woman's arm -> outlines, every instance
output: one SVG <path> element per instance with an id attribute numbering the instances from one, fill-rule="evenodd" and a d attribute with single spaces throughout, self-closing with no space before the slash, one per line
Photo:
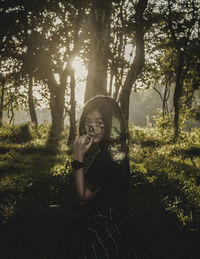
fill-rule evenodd
<path id="1" fill-rule="evenodd" d="M 80 201 L 80 204 L 86 203 L 90 200 L 99 192 L 100 188 L 95 189 L 93 188 L 85 181 L 84 176 L 83 168 L 79 168 L 79 169 L 74 170 L 75 178 L 75 187 L 78 197 Z M 87 135 L 83 135 L 75 140 L 73 147 L 74 151 L 74 159 L 80 161 L 78 162 L 83 162 L 84 160 L 84 155 L 88 150 L 92 144 L 93 140 L 92 137 L 90 140 L 88 144 L 86 145 L 85 143 L 86 139 L 88 136 Z"/>
<path id="2" fill-rule="evenodd" d="M 74 175 L 75 173 L 75 187 L 78 197 L 80 201 L 80 204 L 83 205 L 85 204 L 95 196 L 100 190 L 100 188 L 93 188 L 86 180 L 85 182 L 83 168 L 81 168 L 76 170 L 75 169 Z"/>

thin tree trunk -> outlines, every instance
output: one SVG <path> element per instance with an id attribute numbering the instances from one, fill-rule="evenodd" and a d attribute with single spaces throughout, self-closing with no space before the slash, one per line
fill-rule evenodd
<path id="1" fill-rule="evenodd" d="M 175 89 L 173 98 L 174 112 L 174 140 L 176 140 L 179 135 L 179 119 L 180 101 L 182 93 L 182 89 L 183 85 L 182 81 L 183 63 L 183 55 L 179 50 L 178 57 L 178 64 L 177 73 Z"/>
<path id="2" fill-rule="evenodd" d="M 168 0 L 168 11 L 169 9 L 168 23 L 172 39 L 173 39 L 174 45 L 177 52 L 177 63 L 176 78 L 176 82 L 174 94 L 173 98 L 174 114 L 174 141 L 176 141 L 179 135 L 179 121 L 180 101 L 182 95 L 183 83 L 183 82 L 185 74 L 189 68 L 190 64 L 190 58 L 187 63 L 186 68 L 184 68 L 184 54 L 187 48 L 188 43 L 190 39 L 191 31 L 192 30 L 189 30 L 184 39 L 184 45 L 180 46 L 180 39 L 178 35 L 177 36 L 177 32 L 174 28 L 173 23 L 172 2 L 171 0 Z M 193 24 L 189 25 L 192 26 L 192 25 Z"/>
<path id="3" fill-rule="evenodd" d="M 123 28 L 125 28 L 126 27 L 125 20 L 127 20 L 127 15 L 126 11 L 123 10 L 126 9 L 127 3 L 126 6 L 123 2 L 119 2 L 119 7 L 120 11 L 118 15 L 120 20 L 121 26 L 117 23 L 116 28 L 116 44 L 113 50 L 114 55 L 116 55 L 117 52 L 117 57 L 115 61 L 114 62 L 114 69 L 115 81 L 113 97 L 114 100 L 118 101 L 120 91 L 120 87 L 122 86 L 123 79 L 125 67 L 125 62 L 124 64 L 120 61 L 124 59 L 125 54 L 125 50 L 127 45 L 127 37 L 126 33 L 123 33 Z"/>
<path id="4" fill-rule="evenodd" d="M 73 25 L 74 31 L 73 37 L 74 39 L 74 49 L 67 55 L 65 55 L 69 57 L 65 61 L 68 63 L 64 70 L 60 75 L 60 84 L 57 84 L 55 80 L 52 76 L 51 71 L 48 77 L 48 85 L 50 92 L 50 105 L 52 120 L 52 126 L 51 128 L 48 142 L 57 144 L 61 133 L 64 128 L 64 121 L 65 99 L 65 93 L 67 82 L 67 77 L 70 75 L 71 67 L 70 67 L 74 57 L 79 53 L 82 43 L 86 34 L 87 33 L 83 30 L 79 36 L 79 30 L 81 26 L 83 13 L 84 12 L 82 8 L 79 9 L 79 14 Z M 71 106 L 70 111 L 67 112 L 71 114 L 70 117 L 70 121 L 73 125 L 70 125 L 74 131 L 70 137 L 71 141 L 75 138 L 74 134 L 76 133 L 74 124 L 76 120 L 75 119 L 75 84 L 74 73 L 71 77 L 71 85 L 70 83 L 71 91 L 71 95 L 70 102 Z"/>
<path id="5" fill-rule="evenodd" d="M 29 83 L 28 98 L 29 111 L 31 119 L 31 122 L 35 124 L 36 128 L 38 125 L 37 114 L 36 114 L 34 101 L 33 96 L 33 79 L 31 76 L 29 79 Z"/>
<path id="6" fill-rule="evenodd" d="M 67 145 L 69 145 L 73 143 L 75 139 L 76 135 L 76 110 L 75 93 L 75 80 L 74 71 L 72 68 L 70 71 L 70 89 L 71 93 L 70 100 L 70 112 L 69 110 L 70 126 L 69 133 Z"/>
<path id="7" fill-rule="evenodd" d="M 115 90 L 113 94 L 113 99 L 117 101 L 117 100 L 119 96 L 120 87 L 122 82 L 122 76 L 120 75 L 122 72 L 123 74 L 123 67 L 120 72 L 121 73 L 119 74 L 116 74 L 115 79 Z"/>
<path id="8" fill-rule="evenodd" d="M 111 67 L 110 79 L 109 90 L 108 94 L 111 98 L 112 95 L 113 87 L 113 82 L 114 74 L 112 70 L 112 69 Z"/>
<path id="9" fill-rule="evenodd" d="M 165 86 L 163 100 L 163 117 L 165 117 L 165 115 L 169 114 L 168 104 L 168 100 L 170 95 L 170 84 L 167 82 Z"/>
<path id="10" fill-rule="evenodd" d="M 3 109 L 4 101 L 5 87 L 5 79 L 1 79 L 1 91 L 0 106 L 0 126 L 1 128 L 3 124 L 3 120 L 2 122 L 3 118 Z"/>
<path id="11" fill-rule="evenodd" d="M 14 111 L 13 104 L 13 100 L 12 99 L 14 98 L 11 98 L 10 100 L 9 107 L 10 105 L 11 115 L 9 122 L 11 125 L 11 123 L 14 124 Z"/>
<path id="12" fill-rule="evenodd" d="M 8 107 L 7 112 L 7 116 L 9 120 L 10 125 L 12 122 L 14 125 L 14 111 L 13 104 L 14 94 L 16 93 L 11 93 L 10 88 L 7 88 L 6 91 L 6 95 L 8 96 L 8 100 L 7 107 Z M 11 116 L 10 114 L 11 112 Z"/>
<path id="13" fill-rule="evenodd" d="M 169 97 L 170 92 L 169 89 L 169 84 L 168 81 L 165 85 L 165 87 L 163 97 L 160 91 L 155 87 L 152 88 L 157 92 L 161 99 L 162 103 L 162 113 L 163 119 L 167 113 L 168 115 L 168 106 L 167 102 Z"/>
<path id="14" fill-rule="evenodd" d="M 129 101 L 132 88 L 133 85 L 141 71 L 144 65 L 144 38 L 143 40 L 144 34 L 144 23 L 143 14 L 147 6 L 148 0 L 139 0 L 139 1 L 135 9 L 136 11 L 136 30 L 135 34 L 136 42 L 136 52 L 134 60 L 128 73 L 120 95 L 119 98 L 120 105 L 125 118 L 126 124 L 126 131 L 128 135 L 129 108 Z"/>

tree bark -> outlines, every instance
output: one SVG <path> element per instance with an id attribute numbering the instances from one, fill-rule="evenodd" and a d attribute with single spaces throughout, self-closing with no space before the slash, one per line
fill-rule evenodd
<path id="1" fill-rule="evenodd" d="M 137 78 L 141 71 L 144 65 L 144 21 L 143 14 L 147 6 L 148 0 L 139 0 L 138 4 L 137 4 L 135 9 L 136 13 L 135 15 L 136 19 L 136 29 L 135 33 L 136 45 L 136 51 L 134 60 L 128 73 L 123 86 L 119 97 L 119 101 L 121 106 L 122 112 L 124 115 L 126 123 L 126 131 L 128 135 L 129 108 L 130 95 L 131 93 L 132 87 Z"/>
<path id="2" fill-rule="evenodd" d="M 52 120 L 52 124 L 49 136 L 48 143 L 51 144 L 58 144 L 58 142 L 60 138 L 61 133 L 64 127 L 64 103 L 65 87 L 56 84 L 56 83 L 53 85 L 48 85 L 50 90 L 50 107 Z"/>
<path id="3" fill-rule="evenodd" d="M 29 83 L 28 98 L 29 111 L 31 119 L 31 122 L 35 124 L 35 126 L 38 126 L 37 114 L 36 113 L 34 101 L 33 96 L 33 79 L 31 76 L 29 79 Z"/>
<path id="4" fill-rule="evenodd" d="M 188 64 L 184 70 L 184 57 L 187 47 L 188 42 L 190 37 L 190 33 L 187 33 L 186 37 L 183 39 L 185 40 L 184 45 L 180 45 L 181 41 L 179 38 L 179 35 L 175 34 L 178 32 L 174 29 L 173 24 L 173 19 L 172 4 L 171 0 L 168 0 L 168 7 L 169 13 L 168 18 L 167 20 L 171 36 L 174 43 L 175 48 L 177 52 L 177 62 L 176 77 L 176 81 L 173 99 L 174 113 L 174 141 L 176 141 L 179 135 L 179 117 L 180 105 L 180 101 L 182 94 L 183 85 L 184 75 L 188 69 L 190 62 Z"/>
<path id="5" fill-rule="evenodd" d="M 163 118 L 169 113 L 168 109 L 168 105 L 167 103 L 169 98 L 170 92 L 170 87 L 168 82 L 166 82 L 163 97 L 160 91 L 155 87 L 153 87 L 153 88 L 158 94 L 161 99 L 162 103 L 162 114 Z"/>
<path id="6" fill-rule="evenodd" d="M 99 94 L 107 95 L 107 76 L 108 58 L 110 38 L 110 15 L 112 4 L 110 0 L 94 0 L 93 5 L 91 10 L 90 33 L 90 49 L 88 69 L 88 73 L 86 86 L 85 97 L 85 102 L 91 98 Z"/>
<path id="7" fill-rule="evenodd" d="M 0 126 L 1 128 L 3 124 L 3 120 L 2 122 L 3 118 L 3 109 L 4 101 L 5 87 L 5 79 L 1 79 L 1 91 L 0 106 Z"/>
<path id="8" fill-rule="evenodd" d="M 10 108 L 11 114 L 11 118 L 10 116 L 9 121 L 10 125 L 12 122 L 14 125 L 14 114 L 13 101 L 13 95 L 9 101 L 9 105 L 8 112 Z"/>
<path id="9" fill-rule="evenodd" d="M 183 84 L 182 81 L 183 63 L 183 55 L 180 50 L 178 53 L 178 66 L 176 76 L 176 82 L 174 94 L 173 98 L 174 112 L 174 140 L 176 140 L 179 135 L 179 119 L 180 101 L 182 93 Z"/>
<path id="10" fill-rule="evenodd" d="M 169 114 L 168 104 L 168 100 L 170 95 L 170 83 L 166 82 L 164 91 L 163 102 L 162 106 L 163 112 L 163 118 L 168 114 Z"/>
<path id="11" fill-rule="evenodd" d="M 70 121 L 70 126 L 68 140 L 67 145 L 69 145 L 73 143 L 75 139 L 76 135 L 76 110 L 75 93 L 75 80 L 74 71 L 71 67 L 70 72 L 70 90 L 71 94 L 70 99 L 70 111 L 68 112 Z"/>

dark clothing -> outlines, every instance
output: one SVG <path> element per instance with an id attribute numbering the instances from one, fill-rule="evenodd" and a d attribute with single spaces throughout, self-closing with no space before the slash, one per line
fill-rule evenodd
<path id="1" fill-rule="evenodd" d="M 130 230 L 128 227 L 127 221 L 129 220 L 129 215 L 126 210 L 122 209 L 103 208 L 95 212 L 89 219 L 85 218 L 81 220 L 74 222 L 71 235 L 66 245 L 65 258 L 76 259 L 137 259 L 137 258 L 133 241 L 130 235 Z"/>
<path id="2" fill-rule="evenodd" d="M 105 208 L 117 208 L 122 206 L 124 201 L 124 195 L 128 187 L 130 171 L 128 158 L 126 157 L 119 163 L 113 160 L 110 152 L 106 150 L 99 153 L 97 155 L 90 166 L 85 174 L 85 179 L 91 184 L 95 187 L 99 187 L 101 188 L 98 194 L 89 202 L 88 206 L 94 209 Z"/>
<path id="3" fill-rule="evenodd" d="M 93 199 L 85 206 L 81 206 L 81 216 L 82 218 L 75 222 L 71 230 L 71 235 L 68 240 L 66 246 L 66 258 L 75 259 L 136 259 L 135 248 L 129 232 L 128 222 L 130 216 L 127 209 L 123 207 L 124 195 L 129 183 L 129 174 L 130 174 L 128 157 L 126 157 L 119 163 L 113 160 L 109 151 L 102 151 L 96 155 L 95 159 L 89 167 L 85 174 L 85 179 L 95 188 L 100 187 L 101 189 Z"/>

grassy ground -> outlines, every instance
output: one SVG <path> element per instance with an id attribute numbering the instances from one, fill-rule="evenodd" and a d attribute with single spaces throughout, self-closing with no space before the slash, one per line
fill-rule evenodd
<path id="1" fill-rule="evenodd" d="M 128 203 L 133 213 L 131 224 L 132 231 L 138 249 L 142 251 L 143 258 L 151 259 L 176 258 L 182 258 L 195 259 L 200 258 L 199 240 L 200 214 L 200 131 L 197 129 L 190 133 L 182 132 L 179 141 L 174 144 L 171 140 L 172 132 L 168 129 L 154 128 L 150 127 L 145 129 L 135 128 L 130 128 L 131 135 L 130 144 L 131 182 L 127 195 Z M 71 171 L 67 166 L 71 158 L 67 155 L 65 137 L 59 151 L 45 145 L 49 129 L 45 126 L 40 128 L 40 139 L 34 132 L 23 128 L 23 135 L 19 127 L 11 130 L 8 126 L 0 131 L 0 217 L 1 221 L 0 228 L 1 233 L 0 242 L 2 246 L 0 259 L 13 258 L 35 258 L 62 258 L 65 235 L 72 217 L 78 217 L 78 208 L 74 193 Z M 24 143 L 24 133 L 26 137 Z"/>

